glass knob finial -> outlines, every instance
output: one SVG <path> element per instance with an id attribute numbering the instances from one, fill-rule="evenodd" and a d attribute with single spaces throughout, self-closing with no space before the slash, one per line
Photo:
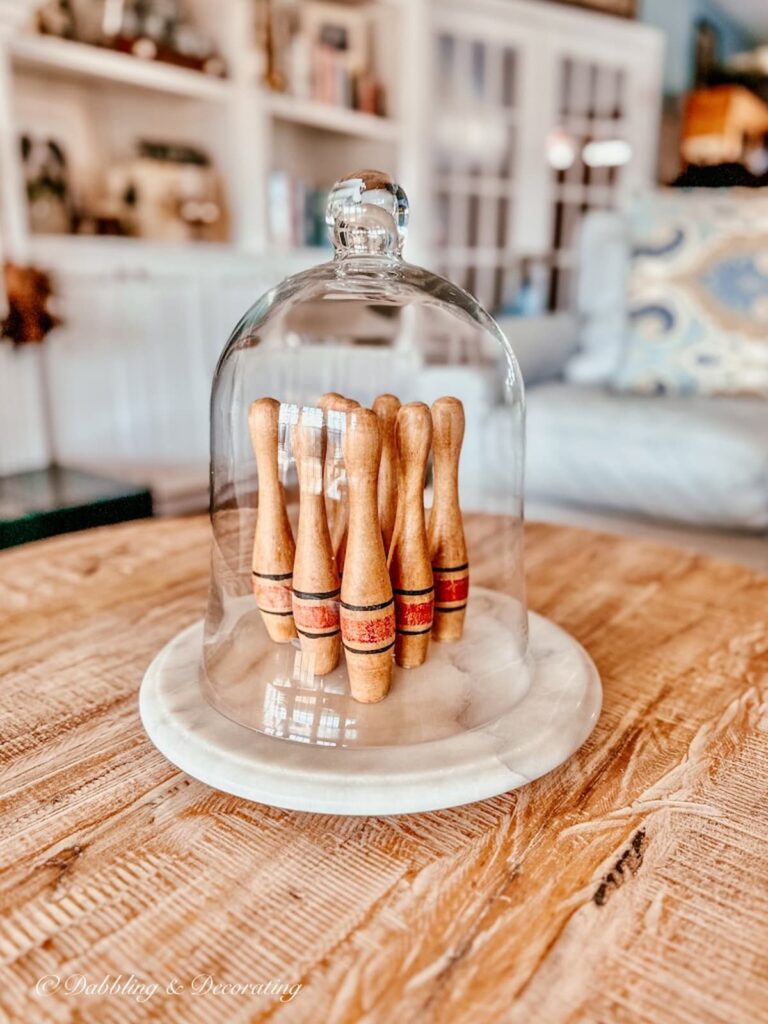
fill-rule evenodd
<path id="1" fill-rule="evenodd" d="M 388 174 L 373 170 L 356 171 L 337 181 L 330 192 L 326 209 L 326 224 L 338 258 L 353 255 L 400 255 L 406 234 L 409 212 L 408 200 L 404 191 Z"/>

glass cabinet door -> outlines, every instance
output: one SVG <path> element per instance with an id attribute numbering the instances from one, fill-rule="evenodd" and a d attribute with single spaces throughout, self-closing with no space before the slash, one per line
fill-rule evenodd
<path id="1" fill-rule="evenodd" d="M 471 14 L 457 5 L 434 5 L 432 167 L 435 182 L 432 239 L 440 272 L 472 293 L 492 311 L 527 313 L 568 308 L 571 304 L 580 223 L 588 212 L 619 207 L 635 187 L 653 183 L 661 91 L 661 44 L 659 36 L 644 25 L 543 4 L 500 5 L 491 1 L 474 5 Z"/>
<path id="2" fill-rule="evenodd" d="M 498 24 L 483 24 L 480 18 L 465 19 L 443 19 L 435 38 L 434 149 L 433 154 L 436 189 L 433 232 L 439 271 L 472 293 L 485 305 L 493 310 L 502 305 L 507 287 L 508 264 L 513 248 L 513 227 L 517 197 L 517 166 L 519 103 L 519 58 L 517 45 L 498 33 Z"/>

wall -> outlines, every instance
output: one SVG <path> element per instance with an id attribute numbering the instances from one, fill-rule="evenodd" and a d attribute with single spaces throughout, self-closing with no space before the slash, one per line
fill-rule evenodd
<path id="1" fill-rule="evenodd" d="M 745 29 L 731 17 L 713 0 L 640 0 L 640 19 L 662 30 L 665 34 L 667 43 L 664 73 L 664 91 L 666 95 L 679 95 L 691 87 L 694 66 L 695 32 L 696 21 L 706 19 L 712 23 L 720 34 L 722 58 L 755 45 L 755 41 Z"/>

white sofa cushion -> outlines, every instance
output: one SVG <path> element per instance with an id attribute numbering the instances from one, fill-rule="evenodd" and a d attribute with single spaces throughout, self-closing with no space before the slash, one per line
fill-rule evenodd
<path id="1" fill-rule="evenodd" d="M 627 285 L 631 252 L 629 223 L 625 216 L 618 212 L 596 211 L 588 214 L 582 223 L 579 236 L 578 254 L 579 268 L 576 302 L 580 327 L 578 352 L 567 363 L 565 373 L 568 380 L 581 383 L 600 383 L 609 381 L 617 370 L 622 356 L 627 326 Z"/>
<path id="2" fill-rule="evenodd" d="M 753 189 L 666 189 L 640 196 L 631 209 L 632 263 L 628 287 L 629 321 L 621 363 L 613 383 L 620 389 L 645 394 L 752 395 L 768 396 L 768 198 Z"/>
<path id="3" fill-rule="evenodd" d="M 628 512 L 695 525 L 752 530 L 768 530 L 768 403 L 759 399 L 647 397 L 612 393 L 603 388 L 551 383 L 532 388 L 528 393 L 527 493 L 538 497 Z"/>

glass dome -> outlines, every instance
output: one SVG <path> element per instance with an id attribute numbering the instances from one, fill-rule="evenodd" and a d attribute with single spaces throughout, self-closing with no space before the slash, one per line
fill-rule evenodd
<path id="1" fill-rule="evenodd" d="M 335 250 L 332 261 L 287 279 L 256 302 L 237 325 L 219 360 L 212 391 L 211 454 L 212 581 L 205 625 L 201 679 L 206 698 L 224 716 L 269 736 L 316 745 L 374 747 L 424 743 L 488 724 L 523 700 L 530 683 L 522 535 L 524 388 L 515 356 L 497 324 L 466 291 L 402 259 L 409 209 L 404 191 L 383 173 L 363 170 L 337 182 L 330 195 L 326 219 Z"/>

